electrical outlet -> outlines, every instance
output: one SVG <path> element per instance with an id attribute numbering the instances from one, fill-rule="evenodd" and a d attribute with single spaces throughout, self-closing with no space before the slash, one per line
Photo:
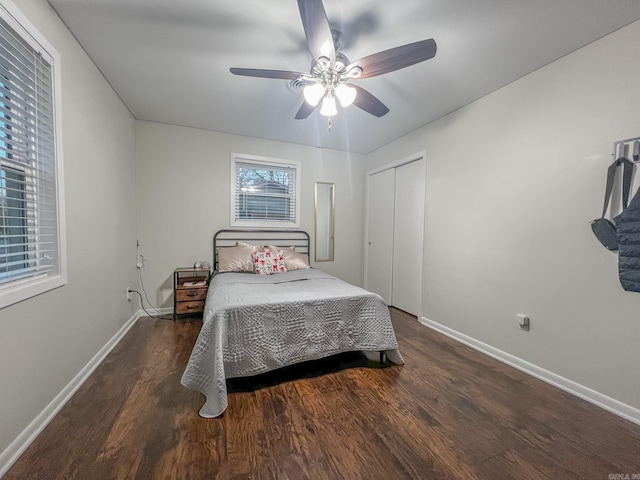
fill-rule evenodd
<path id="1" fill-rule="evenodd" d="M 126 297 L 128 301 L 132 301 L 133 299 L 133 292 L 131 288 L 129 287 L 127 287 L 126 292 Z"/>

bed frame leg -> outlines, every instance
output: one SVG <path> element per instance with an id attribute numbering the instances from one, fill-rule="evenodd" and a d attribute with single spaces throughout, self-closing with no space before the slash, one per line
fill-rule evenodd
<path id="1" fill-rule="evenodd" d="M 379 360 L 380 364 L 383 365 L 385 360 L 385 355 L 383 351 L 380 351 L 379 354 L 380 355 Z"/>

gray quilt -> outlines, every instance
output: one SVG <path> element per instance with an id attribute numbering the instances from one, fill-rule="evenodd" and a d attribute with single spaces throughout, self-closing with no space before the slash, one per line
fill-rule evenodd
<path id="1" fill-rule="evenodd" d="M 315 269 L 304 269 L 269 276 L 238 273 L 218 274 L 212 278 L 205 306 L 203 325 L 180 383 L 204 394 L 207 400 L 199 412 L 202 417 L 210 418 L 220 416 L 227 406 L 226 378 L 251 376 L 304 361 L 317 359 L 348 351 L 384 351 L 389 360 L 397 364 L 403 364 L 387 306 L 381 297 Z"/>

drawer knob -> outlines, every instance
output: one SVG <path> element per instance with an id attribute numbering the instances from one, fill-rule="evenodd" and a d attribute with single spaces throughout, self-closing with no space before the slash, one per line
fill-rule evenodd
<path id="1" fill-rule="evenodd" d="M 189 292 L 187 295 L 187 296 L 192 297 L 194 297 L 198 295 L 198 292 Z"/>

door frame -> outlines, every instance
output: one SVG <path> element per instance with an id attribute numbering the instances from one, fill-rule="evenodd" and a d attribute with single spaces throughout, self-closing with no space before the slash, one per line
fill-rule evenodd
<path id="1" fill-rule="evenodd" d="M 406 164 L 424 159 L 425 163 L 425 198 L 423 226 L 424 227 L 423 236 L 423 243 L 426 239 L 427 191 L 428 165 L 426 153 L 426 149 L 407 156 L 400 159 L 383 165 L 371 170 L 366 173 L 365 195 L 364 230 L 364 240 L 363 244 L 364 250 L 364 257 L 363 272 L 364 276 L 363 281 L 364 288 L 368 289 L 368 249 L 369 219 L 369 191 L 370 177 L 375 174 L 390 169 L 399 167 Z M 424 265 L 424 255 L 423 257 L 423 264 L 421 268 L 422 273 L 421 288 L 420 310 L 419 314 L 421 317 L 423 310 Z"/>

